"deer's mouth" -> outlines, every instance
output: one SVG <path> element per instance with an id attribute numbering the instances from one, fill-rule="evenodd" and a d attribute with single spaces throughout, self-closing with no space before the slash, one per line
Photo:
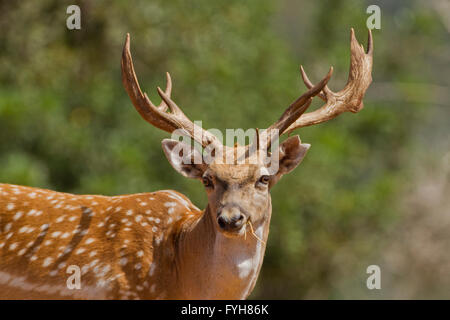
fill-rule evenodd
<path id="1" fill-rule="evenodd" d="M 220 231 L 226 235 L 233 236 L 239 236 L 245 234 L 245 229 L 247 222 L 249 216 L 245 212 L 239 205 L 235 204 L 227 204 L 218 210 L 217 219 L 216 218 L 217 225 Z"/>
<path id="2" fill-rule="evenodd" d="M 223 234 L 228 237 L 236 237 L 245 236 L 246 232 L 248 217 L 242 213 L 238 217 L 234 217 L 230 218 L 225 216 L 220 213 L 217 219 L 217 224 L 219 231 Z"/>
<path id="3" fill-rule="evenodd" d="M 244 225 L 237 229 L 229 230 L 223 230 L 223 229 L 219 227 L 219 231 L 226 236 L 230 238 L 233 238 L 242 237 L 246 236 L 247 230 L 247 224 L 244 224 Z"/>

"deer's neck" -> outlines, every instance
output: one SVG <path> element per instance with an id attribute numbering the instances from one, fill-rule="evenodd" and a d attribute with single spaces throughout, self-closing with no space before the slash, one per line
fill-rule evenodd
<path id="1" fill-rule="evenodd" d="M 183 293 L 181 298 L 202 299 L 245 299 L 251 292 L 256 282 L 262 263 L 269 229 L 271 210 L 271 205 L 267 210 L 264 222 L 254 227 L 254 232 L 263 242 L 257 239 L 248 229 L 246 237 L 227 237 L 217 230 L 213 220 L 215 214 L 211 213 L 208 205 L 203 215 L 197 222 L 186 229 L 177 244 L 177 263 L 178 281 Z"/>

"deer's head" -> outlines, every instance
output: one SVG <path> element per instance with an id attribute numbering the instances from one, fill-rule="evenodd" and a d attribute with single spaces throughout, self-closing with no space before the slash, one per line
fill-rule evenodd
<path id="1" fill-rule="evenodd" d="M 163 130 L 172 133 L 176 130 L 200 143 L 205 149 L 207 156 L 193 147 L 177 140 L 165 139 L 162 143 L 163 149 L 171 165 L 184 176 L 202 181 L 208 196 L 209 210 L 218 230 L 228 236 L 236 236 L 243 235 L 248 224 L 253 228 L 265 222 L 271 208 L 270 189 L 283 175 L 292 171 L 303 159 L 310 145 L 301 143 L 299 136 L 290 137 L 278 145 L 274 143 L 274 139 L 297 128 L 320 123 L 331 119 L 346 111 L 357 112 L 363 107 L 362 99 L 371 81 L 372 56 L 373 46 L 370 30 L 369 35 L 367 54 L 357 41 L 352 28 L 351 33 L 351 61 L 349 79 L 343 90 L 335 93 L 327 87 L 333 69 L 317 84 L 313 85 L 301 67 L 302 76 L 308 90 L 291 104 L 277 121 L 260 134 L 257 129 L 254 141 L 251 145 L 229 147 L 224 145 L 211 133 L 201 128 L 191 121 L 171 99 L 172 82 L 168 72 L 166 90 L 157 89 L 162 101 L 159 106 L 155 106 L 140 88 L 135 74 L 130 51 L 130 39 L 128 34 L 122 56 L 122 78 L 124 86 L 137 110 L 146 121 Z M 316 95 L 326 102 L 322 107 L 312 112 L 304 114 Z M 275 149 L 268 150 L 275 144 Z"/>
<path id="2" fill-rule="evenodd" d="M 248 154 L 250 149 L 248 146 L 240 146 L 230 147 L 218 145 L 219 151 L 223 153 L 221 157 L 216 156 L 210 163 L 197 149 L 178 141 L 169 139 L 163 140 L 162 145 L 168 160 L 175 169 L 185 177 L 201 180 L 203 184 L 208 197 L 209 208 L 218 229 L 229 236 L 243 235 L 247 224 L 257 227 L 262 223 L 266 221 L 267 215 L 271 206 L 270 189 L 279 179 L 282 175 L 291 171 L 300 163 L 310 145 L 301 144 L 299 137 L 295 136 L 286 140 L 278 147 L 279 151 L 278 168 L 277 172 L 270 172 L 271 168 L 266 157 L 272 156 L 259 151 Z M 239 153 L 245 158 L 243 163 L 238 163 Z M 191 159 L 200 159 L 197 164 Z M 230 159 L 231 163 L 225 160 Z"/>

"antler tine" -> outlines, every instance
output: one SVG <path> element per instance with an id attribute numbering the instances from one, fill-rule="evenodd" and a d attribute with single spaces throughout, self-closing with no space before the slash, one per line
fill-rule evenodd
<path id="1" fill-rule="evenodd" d="M 268 130 L 274 129 L 278 129 L 280 133 L 279 134 L 283 134 L 285 130 L 303 114 L 309 106 L 311 102 L 313 97 L 320 93 L 325 87 L 332 75 L 333 71 L 333 67 L 331 67 L 329 71 L 325 77 L 316 85 L 311 87 L 307 92 L 302 95 L 288 107 L 278 121 L 273 124 Z"/>
<path id="2" fill-rule="evenodd" d="M 301 64 L 300 69 L 302 78 L 305 85 L 308 89 L 310 89 L 314 86 L 310 80 L 309 79 L 304 70 L 302 65 Z M 324 93 L 322 92 L 320 92 L 317 96 L 321 98 L 322 100 L 326 101 L 326 97 Z M 324 90 L 329 90 L 327 84 L 324 88 Z"/>
<path id="3" fill-rule="evenodd" d="M 146 93 L 144 93 L 144 97 L 145 97 L 147 103 L 151 105 L 155 108 L 156 108 L 162 112 L 166 112 L 168 108 L 170 108 L 164 100 L 162 100 L 160 104 L 157 106 L 155 106 Z M 166 88 L 165 93 L 170 99 L 172 87 L 172 81 L 169 72 L 166 72 Z"/>
<path id="4" fill-rule="evenodd" d="M 143 93 L 139 85 L 135 72 L 130 51 L 130 35 L 127 34 L 122 56 L 121 66 L 122 68 L 122 82 L 133 104 L 142 117 L 151 124 L 167 132 L 171 133 L 177 129 L 181 129 L 191 137 L 205 147 L 211 144 L 219 146 L 220 144 L 215 136 L 207 131 L 195 125 L 171 99 L 172 83 L 170 74 L 166 73 L 167 82 L 165 92 L 158 87 L 158 93 L 162 99 L 160 106 L 155 106 L 148 97 L 146 93 Z M 171 113 L 166 113 L 167 109 L 170 109 Z"/>
<path id="5" fill-rule="evenodd" d="M 279 119 L 278 121 L 273 124 L 266 130 L 261 134 L 262 147 L 266 149 L 270 147 L 273 138 L 272 135 L 272 131 L 278 130 L 278 135 L 281 136 L 291 124 L 295 122 L 307 109 L 310 105 L 313 97 L 320 93 L 325 87 L 331 77 L 333 70 L 332 66 L 327 74 L 318 84 L 310 86 L 308 91 L 295 100 L 285 111 Z"/>
<path id="6" fill-rule="evenodd" d="M 171 77 L 169 72 L 166 72 L 166 88 L 165 93 L 170 99 L 171 95 L 172 87 L 172 82 Z M 167 111 L 168 106 L 170 108 L 164 100 L 162 100 L 160 104 L 157 108 L 163 112 Z"/>
<path id="7" fill-rule="evenodd" d="M 318 96 L 325 101 L 324 105 L 315 111 L 304 114 L 293 123 L 286 131 L 287 134 L 298 128 L 312 125 L 324 122 L 333 119 L 345 111 L 349 111 L 355 113 L 360 111 L 363 107 L 363 97 L 372 80 L 371 73 L 373 61 L 373 40 L 371 31 L 369 29 L 367 51 L 365 52 L 364 47 L 358 43 L 353 28 L 351 28 L 351 56 L 349 76 L 346 86 L 340 91 L 336 93 L 330 90 L 328 86 L 324 86 L 323 90 Z M 312 84 L 302 66 L 301 71 L 303 80 L 307 88 L 311 88 Z"/>
<path id="8" fill-rule="evenodd" d="M 157 91 L 160 96 L 162 100 L 162 102 L 166 107 L 165 109 L 169 108 L 172 113 L 175 114 L 183 114 L 182 110 L 177 106 L 175 102 L 171 99 L 170 94 L 167 94 L 167 90 L 165 93 L 160 87 L 157 87 Z"/>

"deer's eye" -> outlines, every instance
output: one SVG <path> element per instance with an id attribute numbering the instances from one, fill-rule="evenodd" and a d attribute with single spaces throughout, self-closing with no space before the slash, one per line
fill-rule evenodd
<path id="1" fill-rule="evenodd" d="M 211 187 L 213 186 L 211 178 L 207 177 L 203 177 L 202 180 L 203 185 L 206 187 Z"/>
<path id="2" fill-rule="evenodd" d="M 262 183 L 263 184 L 268 184 L 270 180 L 270 176 L 266 175 L 262 175 L 264 176 L 261 176 L 258 182 Z"/>

